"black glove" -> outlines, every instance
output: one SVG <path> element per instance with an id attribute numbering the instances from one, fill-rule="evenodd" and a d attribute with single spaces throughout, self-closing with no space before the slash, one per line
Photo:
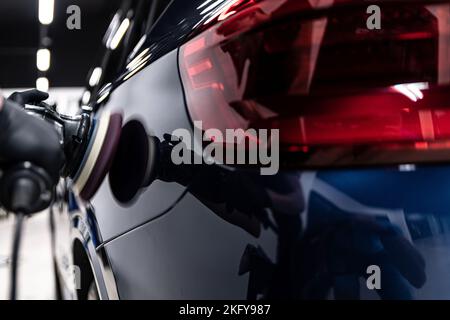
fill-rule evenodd
<path id="1" fill-rule="evenodd" d="M 37 105 L 41 102 L 49 98 L 49 97 L 48 93 L 40 91 L 36 89 L 20 92 L 15 92 L 7 99 L 13 101 L 23 106 L 26 104 Z"/>
<path id="2" fill-rule="evenodd" d="M 45 121 L 36 117 L 26 113 L 18 104 L 0 97 L 0 167 L 9 166 L 25 162 L 29 162 L 45 170 L 52 179 L 55 184 L 58 180 L 60 170 L 64 162 L 64 155 L 62 147 L 60 143 L 58 134 L 55 128 Z M 39 102 L 48 95 L 41 92 L 37 91 L 29 91 L 24 94 L 16 94 L 13 98 L 23 103 Z"/>

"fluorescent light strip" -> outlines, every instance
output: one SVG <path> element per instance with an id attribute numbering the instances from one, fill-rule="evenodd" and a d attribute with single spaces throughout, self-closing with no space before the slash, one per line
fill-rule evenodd
<path id="1" fill-rule="evenodd" d="M 199 9 L 200 9 L 204 7 L 212 1 L 213 0 L 207 0 L 198 7 L 196 8 Z"/>
<path id="2" fill-rule="evenodd" d="M 49 88 L 49 81 L 48 79 L 44 77 L 41 77 L 36 80 L 36 88 L 41 91 L 46 92 L 48 92 Z"/>
<path id="3" fill-rule="evenodd" d="M 210 16 L 206 21 L 204 24 L 208 24 L 212 21 L 220 16 L 225 12 L 228 7 L 236 2 L 236 0 L 230 0 L 226 2 L 225 2 L 220 6 L 215 9 L 214 11 L 209 14 Z"/>
<path id="4" fill-rule="evenodd" d="M 132 70 L 135 66 L 140 64 L 143 59 L 145 59 L 144 55 L 145 56 L 149 51 L 149 48 L 146 48 L 128 64 L 126 68 L 129 70 Z"/>
<path id="5" fill-rule="evenodd" d="M 102 103 L 109 95 L 111 93 L 108 91 L 104 93 L 99 97 L 99 99 L 97 101 L 98 104 Z"/>
<path id="6" fill-rule="evenodd" d="M 93 71 L 89 80 L 89 85 L 92 87 L 96 86 L 99 82 L 101 78 L 102 74 L 102 68 L 98 67 L 96 67 Z"/>
<path id="7" fill-rule="evenodd" d="M 142 61 L 138 66 L 136 66 L 134 70 L 129 73 L 129 74 L 124 77 L 124 81 L 128 80 L 130 78 L 142 69 L 145 65 L 148 60 L 149 60 L 150 56 L 150 55 L 143 60 Z"/>
<path id="8" fill-rule="evenodd" d="M 54 12 L 54 0 L 39 0 L 39 13 L 38 15 L 40 23 L 46 25 L 50 24 L 53 22 Z"/>
<path id="9" fill-rule="evenodd" d="M 393 86 L 395 90 L 409 98 L 411 100 L 415 102 L 419 100 L 424 98 L 424 96 L 421 90 L 425 90 L 429 89 L 429 87 L 428 83 L 411 83 L 409 84 L 401 84 Z"/>
<path id="10" fill-rule="evenodd" d="M 117 31 L 114 35 L 111 41 L 110 45 L 110 49 L 114 50 L 117 48 L 126 32 L 128 29 L 130 24 L 130 20 L 127 18 L 123 20 Z"/>
<path id="11" fill-rule="evenodd" d="M 400 93 L 407 97 L 411 100 L 415 102 L 417 101 L 417 97 L 414 94 L 414 93 L 409 90 L 404 84 L 399 84 L 401 85 L 395 85 L 394 88 L 396 90 Z"/>
<path id="12" fill-rule="evenodd" d="M 203 15 L 213 10 L 217 7 L 224 4 L 224 2 L 227 2 L 227 0 L 219 0 L 213 3 L 203 10 L 200 14 Z"/>
<path id="13" fill-rule="evenodd" d="M 89 103 L 91 96 L 91 95 L 90 91 L 85 91 L 82 97 L 82 103 L 83 105 L 87 105 Z"/>
<path id="14" fill-rule="evenodd" d="M 37 52 L 36 58 L 36 62 L 38 70 L 44 72 L 49 70 L 51 62 L 51 55 L 50 50 L 46 49 L 39 49 Z"/>
<path id="15" fill-rule="evenodd" d="M 107 38 L 105 43 L 107 48 L 110 48 L 110 46 L 112 39 L 118 28 L 120 24 L 120 15 L 117 13 L 116 13 L 113 18 L 109 26 L 106 34 Z"/>

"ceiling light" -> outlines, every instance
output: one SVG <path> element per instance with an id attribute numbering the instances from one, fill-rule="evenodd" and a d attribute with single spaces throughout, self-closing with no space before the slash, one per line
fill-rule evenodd
<path id="1" fill-rule="evenodd" d="M 48 79 L 44 77 L 41 77 L 36 80 L 36 88 L 41 91 L 46 92 L 48 92 L 49 88 L 49 81 Z"/>
<path id="2" fill-rule="evenodd" d="M 92 87 L 96 86 L 99 82 L 101 78 L 102 74 L 102 68 L 98 67 L 96 67 L 93 71 L 89 80 L 89 85 Z"/>
<path id="3" fill-rule="evenodd" d="M 43 71 L 44 72 L 49 70 L 51 61 L 51 55 L 50 50 L 46 49 L 39 49 L 37 52 L 37 67 L 39 71 Z"/>
<path id="4" fill-rule="evenodd" d="M 84 105 L 88 105 L 89 101 L 90 101 L 91 95 L 90 91 L 85 91 L 82 97 L 82 104 Z"/>
<path id="5" fill-rule="evenodd" d="M 39 0 L 39 20 L 41 24 L 47 25 L 52 23 L 53 22 L 54 12 L 54 0 Z"/>

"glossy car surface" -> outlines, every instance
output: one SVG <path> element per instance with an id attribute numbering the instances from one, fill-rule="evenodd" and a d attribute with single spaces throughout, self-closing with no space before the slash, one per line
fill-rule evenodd
<path id="1" fill-rule="evenodd" d="M 302 15 L 312 20 L 313 31 L 323 28 L 320 12 L 338 29 L 328 29 L 320 38 L 335 51 L 324 51 L 319 57 L 308 97 L 290 93 L 281 98 L 287 69 L 303 67 L 294 63 L 285 65 L 268 55 L 267 60 L 251 60 L 252 37 L 238 36 L 219 46 L 223 51 L 246 57 L 254 64 L 256 90 L 269 92 L 280 100 L 265 96 L 255 100 L 267 102 L 266 108 L 279 112 L 278 123 L 284 145 L 281 171 L 273 176 L 261 176 L 258 169 L 223 166 L 174 166 L 163 152 L 158 153 L 158 176 L 134 194 L 132 201 L 121 204 L 116 195 L 134 188 L 126 185 L 123 190 L 112 190 L 111 177 L 106 179 L 91 202 L 85 203 L 70 189 L 70 181 L 62 182 L 58 188 L 58 198 L 52 210 L 55 261 L 64 299 L 97 297 L 106 299 L 450 299 L 450 183 L 446 177 L 450 170 L 445 164 L 449 152 L 446 146 L 433 149 L 428 146 L 448 139 L 446 99 L 448 95 L 448 58 L 442 51 L 449 35 L 441 25 L 441 17 L 450 16 L 449 4 L 441 4 L 431 8 L 417 2 L 414 6 L 386 7 L 404 25 L 420 16 L 428 33 L 408 34 L 397 48 L 396 39 L 386 43 L 385 33 L 377 34 L 383 41 L 371 43 L 371 36 L 355 40 L 346 38 L 349 22 L 341 23 L 342 13 L 325 12 L 333 1 L 280 1 L 270 1 L 277 7 L 271 11 L 274 17 L 294 2 L 303 4 Z M 186 44 L 212 29 L 197 30 L 209 13 L 204 10 L 212 3 L 204 0 L 162 1 L 156 8 L 153 1 L 128 1 L 118 13 L 118 22 L 129 16 L 132 25 L 117 50 L 105 49 L 100 65 L 103 70 L 103 79 L 89 89 L 90 98 L 86 106 L 99 113 L 106 110 L 123 112 L 125 123 L 139 122 L 148 134 L 170 149 L 166 137 L 178 129 L 193 130 L 192 120 L 197 116 L 189 105 L 197 99 L 189 95 L 187 77 L 183 70 Z M 303 116 L 311 144 L 292 149 L 298 128 L 290 122 L 299 115 L 289 109 L 298 104 L 308 110 L 309 103 L 316 109 Z M 131 184 L 146 173 L 137 170 L 141 153 L 120 155 L 124 160 L 113 168 Z M 425 83 L 424 98 L 415 104 L 400 92 L 372 91 L 381 88 L 400 88 L 396 84 Z M 366 19 L 366 7 L 355 1 L 336 1 L 344 12 L 356 10 Z M 374 265 L 381 271 L 381 288 L 374 289 L 367 285 Z M 204 112 L 213 125 L 225 118 L 212 105 Z M 309 155 L 292 157 L 289 150 L 304 152 L 323 151 L 321 162 Z M 271 66 L 264 62 L 275 63 L 273 83 L 264 85 L 267 75 L 262 70 Z M 373 98 L 391 94 L 389 104 L 380 104 Z M 378 53 L 378 62 L 354 58 L 364 51 L 372 60 Z M 77 291 L 70 284 L 74 272 L 79 286 Z M 347 39 L 342 48 L 331 39 Z M 389 154 L 393 142 L 401 152 Z M 142 137 L 137 136 L 128 141 L 139 145 Z M 308 28 L 307 22 L 298 27 L 302 32 Z M 322 97 L 338 109 L 331 110 Z M 422 110 L 430 112 L 432 120 L 423 115 Z M 272 128 L 275 123 L 257 122 L 266 126 Z M 345 150 L 336 157 L 336 146 Z M 289 78 L 289 84 L 304 80 Z M 430 120 L 434 131 L 430 138 Z M 442 38 L 436 43 L 435 32 Z M 350 101 L 339 100 L 344 94 Z M 274 34 L 281 37 L 283 28 Z"/>

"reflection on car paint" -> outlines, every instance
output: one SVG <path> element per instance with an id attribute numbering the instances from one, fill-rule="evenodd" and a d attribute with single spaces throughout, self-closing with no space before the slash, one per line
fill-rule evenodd
<path id="1" fill-rule="evenodd" d="M 427 284 L 427 259 L 422 246 L 415 245 L 422 240 L 444 239 L 450 228 L 450 220 L 440 202 L 430 203 L 433 197 L 411 197 L 411 194 L 429 192 L 427 184 L 417 184 L 426 176 L 434 176 L 438 169 L 424 168 L 406 172 L 396 168 L 380 170 L 355 170 L 323 171 L 319 173 L 294 171 L 281 173 L 273 177 L 260 176 L 256 170 L 203 165 L 172 165 L 169 155 L 172 145 L 164 140 L 159 147 L 162 152 L 160 159 L 166 159 L 167 163 L 159 164 L 158 180 L 177 182 L 188 187 L 189 192 L 223 220 L 244 230 L 257 239 L 261 234 L 261 230 L 270 229 L 277 234 L 278 241 L 276 259 L 272 261 L 265 253 L 263 248 L 249 244 L 243 253 L 239 270 L 239 275 L 250 274 L 247 298 L 288 298 L 317 299 L 321 298 L 350 299 L 369 298 L 374 295 L 364 286 L 368 267 L 372 265 L 380 266 L 382 274 L 382 287 L 374 294 L 382 299 L 412 299 Z M 422 291 L 426 297 L 428 289 Z"/>

